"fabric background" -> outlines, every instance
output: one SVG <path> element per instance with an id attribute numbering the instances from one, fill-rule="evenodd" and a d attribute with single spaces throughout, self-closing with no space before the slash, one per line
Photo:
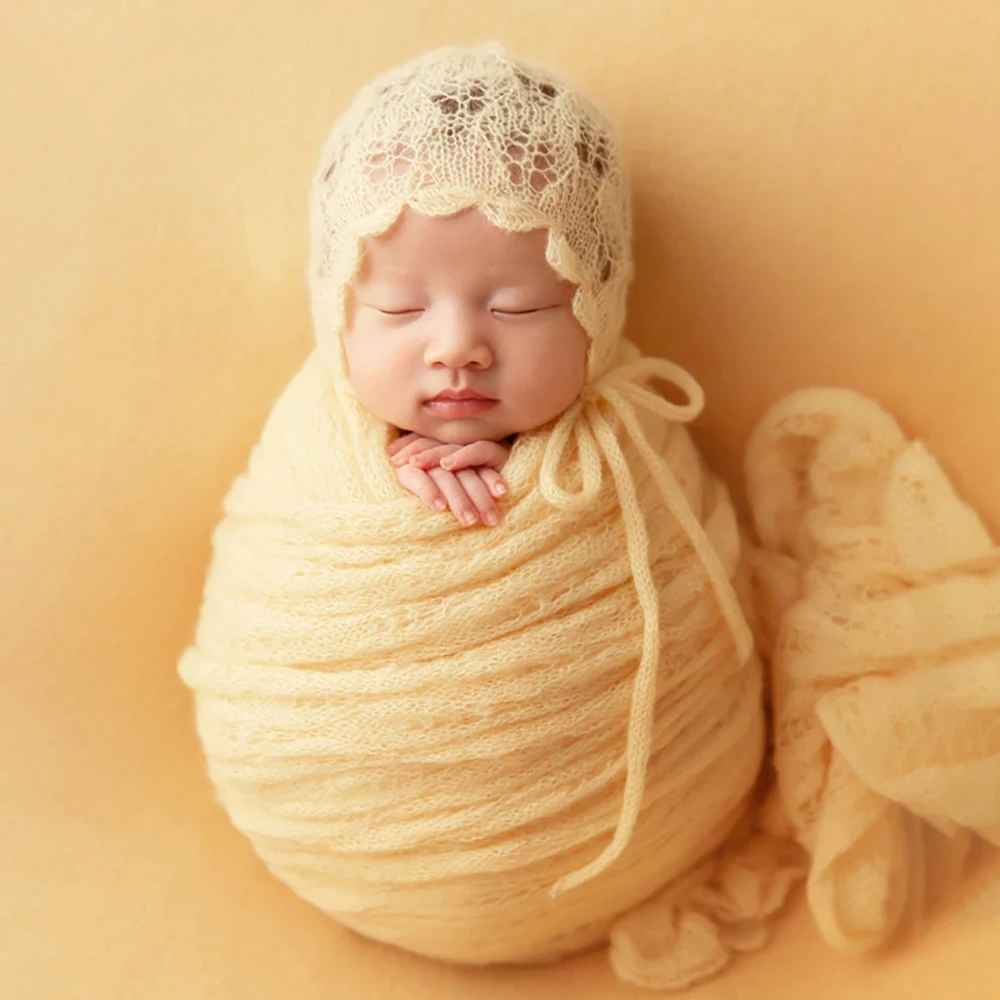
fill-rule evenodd
<path id="1" fill-rule="evenodd" d="M 435 45 L 493 40 L 562 69 L 619 122 L 633 176 L 638 238 L 632 333 L 645 348 L 687 365 L 708 389 L 708 412 L 695 429 L 701 445 L 739 493 L 741 452 L 753 421 L 786 390 L 823 382 L 868 392 L 935 452 L 961 492 L 999 535 L 1000 236 L 1000 10 L 985 0 L 950 9 L 929 0 L 847 0 L 837 5 L 791 0 L 577 3 L 514 0 L 494 11 L 458 0 L 357 4 L 215 0 L 181 3 L 50 0 L 6 14 L 0 33 L 0 133 L 3 137 L 0 414 L 0 996 L 14 1000 L 77 998 L 512 998 L 644 996 L 616 983 L 602 953 L 549 969 L 472 971 L 436 965 L 355 938 L 274 882 L 212 801 L 175 660 L 190 639 L 220 502 L 280 389 L 311 343 L 305 280 L 308 185 L 322 139 L 357 87 L 381 70 Z M 931 922 L 919 944 L 870 959 L 845 958 L 822 946 L 799 897 L 772 946 L 691 995 L 702 997 L 920 997 L 993 998 L 1000 869 L 995 863 Z"/>

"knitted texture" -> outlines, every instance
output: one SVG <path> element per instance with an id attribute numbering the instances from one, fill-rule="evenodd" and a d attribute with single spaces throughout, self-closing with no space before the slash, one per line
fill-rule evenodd
<path id="1" fill-rule="evenodd" d="M 596 874 L 620 855 L 636 823 L 648 755 L 660 638 L 658 603 L 649 564 L 649 540 L 629 468 L 607 414 L 614 413 L 656 478 L 659 495 L 690 542 L 731 632 L 740 663 L 751 655 L 752 637 L 720 561 L 662 463 L 656 460 L 639 427 L 635 408 L 672 421 L 693 420 L 704 404 L 702 390 L 689 374 L 664 360 L 644 359 L 622 342 L 628 286 L 632 276 L 631 212 L 619 140 L 608 118 L 561 76 L 491 44 L 476 48 L 445 47 L 387 72 L 361 90 L 324 145 L 314 180 L 311 208 L 312 250 L 309 275 L 317 342 L 343 401 L 344 423 L 352 429 L 351 448 L 366 454 L 384 454 L 387 429 L 357 402 L 350 382 L 342 340 L 348 289 L 359 269 L 363 239 L 386 232 L 407 205 L 427 215 L 449 215 L 475 205 L 496 226 L 509 231 L 548 229 L 546 260 L 560 275 L 577 286 L 572 310 L 589 337 L 588 382 L 578 401 L 550 428 L 537 486 L 550 506 L 572 513 L 593 503 L 607 465 L 617 492 L 637 596 L 644 615 L 644 636 L 633 710 L 628 726 L 627 779 L 620 821 L 609 847 L 594 864 L 568 878 L 563 887 Z M 372 501 L 398 497 L 398 484 L 384 473 L 367 479 L 362 496 Z M 686 405 L 671 404 L 641 385 L 653 377 L 677 384 L 688 396 Z M 563 486 L 559 473 L 568 471 L 570 486 Z"/>
<path id="2" fill-rule="evenodd" d="M 317 337 L 340 387 L 352 397 L 339 335 L 344 325 L 345 294 L 359 267 L 361 239 L 387 231 L 407 205 L 428 216 L 450 215 L 474 205 L 494 224 L 511 232 L 548 228 L 547 262 L 562 276 L 578 286 L 573 311 L 591 338 L 589 374 L 598 379 L 615 359 L 625 320 L 627 291 L 632 275 L 632 220 L 619 140 L 611 121 L 565 79 L 546 68 L 514 57 L 495 44 L 474 48 L 442 48 L 387 72 L 361 89 L 324 144 L 314 181 L 311 205 L 312 254 L 309 273 Z"/>
<path id="3" fill-rule="evenodd" d="M 678 986 L 724 965 L 731 947 L 763 942 L 758 918 L 777 906 L 798 870 L 785 845 L 759 835 L 742 851 L 715 858 L 712 853 L 744 819 L 764 749 L 760 661 L 739 654 L 695 549 L 662 500 L 657 476 L 668 476 L 728 575 L 737 573 L 740 545 L 731 505 L 720 483 L 706 472 L 683 426 L 649 421 L 657 477 L 631 443 L 622 449 L 648 529 L 648 561 L 660 627 L 652 687 L 640 676 L 646 629 L 614 481 L 605 472 L 580 506 L 554 508 L 538 485 L 552 438 L 551 429 L 521 435 L 505 470 L 511 501 L 500 527 L 470 531 L 401 493 L 389 501 L 356 499 L 367 480 L 373 497 L 390 471 L 383 454 L 352 451 L 343 402 L 315 354 L 277 402 L 249 467 L 227 497 L 194 646 L 181 663 L 182 676 L 198 693 L 198 727 L 220 802 L 270 868 L 297 892 L 358 931 L 428 955 L 473 963 L 548 960 L 615 935 L 615 964 L 626 978 Z M 698 864 L 701 886 L 721 867 L 742 872 L 709 908 L 689 906 L 690 880 L 668 887 L 651 918 L 618 925 L 616 919 Z M 641 799 L 620 851 L 608 858 L 628 791 L 628 728 L 637 719 L 645 737 Z M 555 472 L 582 481 L 576 457 L 564 452 Z M 658 925 L 656 951 L 640 933 Z"/>
<path id="4" fill-rule="evenodd" d="M 325 145 L 313 185 L 310 285 L 318 346 L 275 405 L 248 467 L 227 495 L 195 640 L 179 668 L 196 695 L 198 729 L 220 802 L 274 873 L 305 898 L 361 932 L 421 953 L 467 963 L 545 961 L 607 939 L 618 976 L 650 987 L 680 987 L 718 972 L 733 954 L 763 945 L 769 920 L 805 869 L 796 845 L 763 829 L 786 830 L 815 856 L 809 896 L 821 928 L 837 944 L 845 921 L 863 925 L 866 943 L 892 928 L 900 894 L 913 882 L 891 817 L 880 840 L 864 836 L 868 816 L 930 816 L 941 829 L 962 825 L 987 832 L 1000 820 L 994 797 L 905 778 L 924 751 L 932 770 L 956 752 L 995 762 L 996 715 L 948 708 L 931 742 L 892 754 L 904 720 L 913 738 L 930 710 L 917 668 L 896 686 L 914 699 L 860 698 L 856 678 L 869 670 L 862 624 L 885 624 L 860 600 L 877 581 L 894 580 L 900 608 L 916 608 L 917 584 L 990 543 L 982 532 L 951 534 L 936 521 L 956 510 L 941 474 L 924 479 L 935 559 L 902 577 L 906 557 L 887 571 L 891 518 L 887 471 L 907 443 L 880 444 L 878 473 L 862 444 L 889 419 L 856 395 L 803 396 L 764 422 L 749 453 L 751 500 L 764 548 L 744 549 L 726 489 L 705 468 L 684 425 L 700 412 L 704 395 L 689 374 L 665 361 L 645 357 L 623 337 L 632 223 L 617 138 L 604 116 L 560 77 L 490 46 L 432 52 L 364 87 Z M 578 287 L 572 308 L 590 338 L 587 382 L 577 401 L 552 424 L 519 435 L 503 472 L 510 492 L 500 527 L 469 530 L 401 491 L 385 452 L 396 431 L 363 409 L 352 392 L 342 348 L 345 306 L 364 238 L 386 232 L 405 207 L 442 216 L 475 206 L 508 231 L 548 228 L 548 263 Z M 758 817 L 755 797 L 766 741 L 761 668 L 748 614 L 777 673 L 779 808 Z M 831 606 L 856 624 L 857 657 L 838 647 L 818 665 L 806 654 L 831 636 Z M 844 564 L 816 554 L 835 542 L 837 517 L 875 542 Z M 862 914 L 867 884 L 851 882 L 854 860 L 892 884 L 893 904 Z M 982 600 L 994 600 L 984 563 L 958 596 L 981 595 L 965 624 L 986 642 Z M 688 401 L 671 404 L 653 389 L 656 379 L 679 385 Z M 913 656 L 881 634 L 887 656 Z M 803 453 L 786 442 L 804 435 L 817 446 Z M 842 466 L 812 465 L 830 447 Z"/>
<path id="5" fill-rule="evenodd" d="M 801 391 L 776 404 L 754 432 L 745 457 L 749 497 L 762 547 L 754 556 L 762 613 L 761 646 L 773 662 L 775 760 L 781 799 L 796 836 L 812 857 L 808 886 L 810 906 L 822 934 L 832 945 L 864 951 L 884 941 L 901 921 L 921 911 L 927 878 L 959 869 L 973 834 L 1000 846 L 1000 551 L 973 510 L 958 499 L 944 471 L 921 444 L 908 441 L 894 420 L 870 401 L 842 389 Z"/>

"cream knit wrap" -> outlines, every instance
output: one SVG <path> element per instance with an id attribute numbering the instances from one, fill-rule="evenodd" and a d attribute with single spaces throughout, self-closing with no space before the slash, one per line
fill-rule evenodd
<path id="1" fill-rule="evenodd" d="M 275 405 L 248 467 L 227 496 L 195 641 L 182 660 L 181 675 L 196 693 L 198 727 L 219 801 L 273 872 L 302 896 L 366 935 L 460 962 L 545 961 L 609 938 L 613 965 L 623 978 L 653 986 L 681 986 L 719 970 L 732 952 L 760 946 L 767 922 L 803 869 L 791 843 L 754 828 L 754 793 L 765 749 L 762 670 L 746 615 L 757 604 L 771 653 L 814 551 L 798 534 L 753 557 L 764 585 L 754 601 L 733 509 L 724 487 L 705 468 L 684 426 L 702 407 L 701 391 L 687 372 L 641 353 L 623 338 L 626 293 L 632 271 L 628 194 L 616 136 L 604 116 L 561 78 L 492 46 L 440 50 L 386 74 L 362 90 L 324 148 L 313 189 L 311 289 L 318 346 Z M 555 423 L 518 436 L 504 472 L 510 496 L 499 528 L 468 530 L 401 490 L 384 451 L 395 431 L 363 409 L 352 393 L 341 345 L 346 292 L 359 267 L 361 240 L 387 230 L 405 206 L 442 216 L 474 205 L 505 230 L 549 229 L 549 264 L 578 287 L 573 309 L 591 339 L 587 386 Z M 790 765 L 817 775 L 830 755 L 814 729 L 808 742 L 781 740 Z M 774 463 L 755 494 L 755 512 L 774 535 L 790 530 L 766 494 Z M 671 404 L 653 390 L 653 379 L 672 381 L 686 391 L 687 404 Z M 786 419 L 809 419 L 815 398 L 805 396 Z M 815 810 L 794 829 L 809 848 Z M 895 919 L 890 906 L 875 916 L 877 938 Z M 780 436 L 777 430 L 756 442 L 761 457 Z M 909 880 L 893 877 L 895 905 Z M 791 699 L 799 715 L 816 702 Z"/>

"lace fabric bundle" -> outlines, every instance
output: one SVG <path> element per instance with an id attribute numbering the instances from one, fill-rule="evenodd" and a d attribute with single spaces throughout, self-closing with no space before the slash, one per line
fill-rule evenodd
<path id="1" fill-rule="evenodd" d="M 845 950 L 866 950 L 883 942 L 900 922 L 920 912 L 929 868 L 959 870 L 973 835 L 1000 847 L 1000 553 L 977 514 L 958 498 L 944 471 L 921 444 L 908 441 L 895 421 L 870 401 L 846 390 L 826 389 L 796 392 L 774 406 L 754 432 L 745 457 L 749 498 L 762 548 L 753 555 L 763 611 L 762 642 L 773 663 L 775 762 L 783 804 L 796 836 L 812 857 L 808 888 L 811 910 L 826 941 Z"/>

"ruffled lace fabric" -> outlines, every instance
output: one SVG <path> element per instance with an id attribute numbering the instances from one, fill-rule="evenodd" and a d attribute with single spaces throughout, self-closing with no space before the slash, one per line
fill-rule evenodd
<path id="1" fill-rule="evenodd" d="M 908 440 L 893 419 L 871 401 L 847 390 L 817 389 L 795 393 L 774 407 L 754 432 L 746 456 L 748 495 L 761 547 L 753 556 L 760 600 L 762 644 L 772 663 L 775 760 L 780 795 L 796 837 L 812 856 L 807 888 L 811 910 L 825 939 L 839 948 L 864 951 L 885 941 L 903 918 L 920 909 L 930 865 L 958 870 L 973 834 L 1000 845 L 1000 552 L 977 514 L 957 497 L 945 473 L 923 445 Z"/>

